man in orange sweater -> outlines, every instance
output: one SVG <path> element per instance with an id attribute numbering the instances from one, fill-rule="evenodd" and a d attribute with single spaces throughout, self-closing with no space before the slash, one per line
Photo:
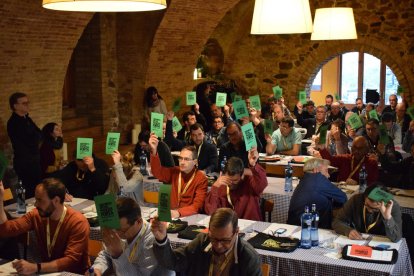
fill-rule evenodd
<path id="1" fill-rule="evenodd" d="M 65 187 L 59 180 L 52 178 L 47 178 L 37 185 L 35 192 L 35 209 L 34 209 L 18 219 L 8 220 L 5 213 L 3 204 L 4 192 L 3 184 L 0 180 L 0 237 L 13 237 L 30 231 L 34 231 L 37 238 L 42 263 L 32 263 L 22 259 L 13 262 L 13 267 L 17 270 L 18 274 L 29 275 L 36 273 L 49 273 L 53 272 L 64 271 L 82 274 L 87 270 L 90 264 L 88 253 L 88 242 L 90 227 L 85 217 L 79 212 L 69 207 L 65 207 L 63 203 L 65 198 Z"/>
<path id="2" fill-rule="evenodd" d="M 149 141 L 151 152 L 150 162 L 152 172 L 156 178 L 165 183 L 171 183 L 171 212 L 172 218 L 187 216 L 195 214 L 202 210 L 207 191 L 208 183 L 207 178 L 203 172 L 197 169 L 197 152 L 194 146 L 186 146 L 182 149 L 178 158 L 179 162 L 179 167 L 162 167 L 160 161 L 158 154 L 157 156 L 158 139 L 156 135 L 151 134 Z"/>

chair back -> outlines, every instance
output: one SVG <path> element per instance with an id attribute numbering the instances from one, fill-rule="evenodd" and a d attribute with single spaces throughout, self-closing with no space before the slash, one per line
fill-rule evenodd
<path id="1" fill-rule="evenodd" d="M 305 128 L 296 128 L 301 134 L 302 137 L 300 138 L 304 139 L 304 137 L 305 137 L 307 133 L 307 129 Z"/>
<path id="2" fill-rule="evenodd" d="M 266 221 L 266 215 L 267 217 L 267 221 L 270 222 L 271 222 L 271 214 L 273 210 L 274 206 L 274 202 L 272 200 L 268 200 L 263 198 L 260 198 L 259 204 L 262 218 L 263 221 Z"/>
<path id="3" fill-rule="evenodd" d="M 270 274 L 270 265 L 265 263 L 262 263 L 261 266 L 262 275 L 265 276 L 269 276 Z"/>
<path id="4" fill-rule="evenodd" d="M 158 204 L 158 194 L 159 194 L 158 192 L 150 191 L 144 191 L 144 202 L 147 203 Z"/>

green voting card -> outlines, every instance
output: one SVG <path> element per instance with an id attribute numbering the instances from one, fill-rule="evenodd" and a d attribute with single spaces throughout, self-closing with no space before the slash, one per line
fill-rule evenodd
<path id="1" fill-rule="evenodd" d="M 233 99 L 233 102 L 235 102 L 243 100 L 243 97 L 240 95 L 236 94 Z"/>
<path id="2" fill-rule="evenodd" d="M 118 150 L 120 137 L 120 133 L 108 132 L 107 136 L 106 145 L 106 154 L 111 154 L 116 150 Z"/>
<path id="3" fill-rule="evenodd" d="M 275 99 L 280 99 L 282 97 L 283 89 L 278 85 L 272 88 L 274 95 Z"/>
<path id="4" fill-rule="evenodd" d="M 227 95 L 226 93 L 218 92 L 216 94 L 216 106 L 219 107 L 224 107 L 226 104 L 227 99 Z"/>
<path id="5" fill-rule="evenodd" d="M 103 195 L 99 195 L 94 197 L 95 204 L 97 212 L 99 224 L 101 228 L 104 227 L 114 229 L 120 229 L 120 221 L 116 205 L 115 198 L 115 194 L 105 194 Z"/>
<path id="6" fill-rule="evenodd" d="M 256 139 L 254 130 L 252 122 L 246 124 L 241 127 L 245 143 L 246 147 L 246 151 L 248 151 L 253 147 L 257 147 Z"/>
<path id="7" fill-rule="evenodd" d="M 261 110 L 261 103 L 260 96 L 258 95 L 253 95 L 255 96 L 250 96 L 249 99 L 250 99 L 250 103 L 251 107 L 259 111 Z"/>
<path id="8" fill-rule="evenodd" d="M 302 90 L 303 91 L 299 91 L 299 100 L 302 104 L 306 104 L 307 102 L 307 98 L 306 91 Z"/>
<path id="9" fill-rule="evenodd" d="M 378 202 L 382 201 L 386 204 L 387 203 L 391 200 L 393 199 L 393 195 L 385 191 L 378 187 L 376 187 L 369 193 L 368 198 L 369 198 L 374 201 Z"/>
<path id="10" fill-rule="evenodd" d="M 77 146 L 76 159 L 82 159 L 87 156 L 92 156 L 93 148 L 93 138 L 77 138 Z"/>
<path id="11" fill-rule="evenodd" d="M 179 120 L 175 115 L 172 120 L 172 127 L 174 132 L 177 132 L 181 130 L 182 128 L 182 126 Z"/>
<path id="12" fill-rule="evenodd" d="M 232 92 L 231 94 L 230 92 L 230 97 L 232 103 L 234 100 L 235 95 L 236 97 L 236 92 Z"/>
<path id="13" fill-rule="evenodd" d="M 414 120 L 414 106 L 409 107 L 407 110 L 407 114 L 412 118 L 410 119 Z"/>
<path id="14" fill-rule="evenodd" d="M 273 125 L 274 127 L 273 121 L 268 119 L 265 119 L 263 122 L 264 126 L 264 130 L 265 134 L 269 134 L 272 135 L 274 131 Z"/>
<path id="15" fill-rule="evenodd" d="M 319 143 L 317 143 L 321 145 L 326 143 L 326 140 L 328 127 L 327 125 L 323 125 L 319 127 Z"/>
<path id="16" fill-rule="evenodd" d="M 381 144 L 388 145 L 390 142 L 389 136 L 385 126 L 384 125 L 380 125 L 379 128 L 379 143 Z"/>
<path id="17" fill-rule="evenodd" d="M 0 152 L 0 180 L 2 180 L 4 176 L 8 163 L 8 162 L 3 152 L 1 150 Z"/>
<path id="18" fill-rule="evenodd" d="M 372 118 L 377 120 L 380 121 L 377 113 L 375 109 L 374 109 L 370 111 L 369 112 L 369 118 Z"/>
<path id="19" fill-rule="evenodd" d="M 175 113 L 179 111 L 181 107 L 181 103 L 182 99 L 181 97 L 177 98 L 176 98 L 173 103 L 172 110 Z"/>
<path id="20" fill-rule="evenodd" d="M 338 93 L 335 93 L 334 96 L 336 101 L 340 101 L 341 99 Z"/>
<path id="21" fill-rule="evenodd" d="M 351 127 L 351 128 L 355 130 L 361 127 L 362 127 L 362 122 L 360 118 L 357 114 L 353 113 L 355 114 L 353 114 L 349 117 L 347 122 Z"/>
<path id="22" fill-rule="evenodd" d="M 171 189 L 171 185 L 162 184 L 160 187 L 159 192 L 158 216 L 159 221 L 171 222 L 171 208 L 170 201 Z"/>
<path id="23" fill-rule="evenodd" d="M 190 92 L 186 92 L 186 104 L 189 106 L 195 105 L 196 101 L 196 92 L 194 91 L 188 91 Z"/>
<path id="24" fill-rule="evenodd" d="M 398 85 L 397 91 L 397 95 L 401 95 L 399 94 L 404 93 L 404 88 L 402 86 Z"/>
<path id="25" fill-rule="evenodd" d="M 164 114 L 163 114 L 152 112 L 151 115 L 151 120 L 150 131 L 154 133 L 158 137 L 162 138 L 163 136 L 163 124 Z"/>
<path id="26" fill-rule="evenodd" d="M 246 104 L 244 100 L 239 100 L 241 101 L 237 101 L 233 102 L 233 106 L 235 115 L 237 120 L 238 120 L 244 117 L 249 117 L 249 115 Z"/>

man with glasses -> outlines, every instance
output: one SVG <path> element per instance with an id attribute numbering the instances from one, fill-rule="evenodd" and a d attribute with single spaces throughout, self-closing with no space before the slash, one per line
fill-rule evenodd
<path id="1" fill-rule="evenodd" d="M 325 106 L 321 105 L 316 108 L 316 113 L 315 117 L 311 118 L 307 118 L 303 117 L 303 115 L 302 108 L 300 103 L 299 102 L 296 106 L 298 110 L 296 117 L 297 119 L 298 124 L 302 127 L 307 129 L 307 132 L 305 137 L 303 138 L 307 139 L 310 138 L 314 135 L 319 133 L 319 128 L 323 125 L 327 125 L 328 123 L 326 120 L 326 110 Z"/>
<path id="2" fill-rule="evenodd" d="M 41 178 L 40 158 L 39 147 L 41 139 L 41 131 L 29 116 L 29 101 L 27 95 L 20 92 L 16 92 L 9 97 L 9 103 L 10 107 L 13 112 L 7 123 L 7 130 L 14 152 L 13 167 L 26 190 L 26 195 L 28 198 L 33 197 L 36 185 L 40 182 Z"/>
<path id="3" fill-rule="evenodd" d="M 154 241 L 154 237 L 151 231 L 150 224 L 141 217 L 141 208 L 135 200 L 126 197 L 122 197 L 115 200 L 120 221 L 120 229 L 116 230 L 105 228 L 102 229 L 102 238 L 105 246 L 98 256 L 95 260 L 93 265 L 94 271 L 94 275 L 100 276 L 109 269 L 112 269 L 116 275 L 175 275 L 175 273 L 167 270 L 159 266 L 152 250 L 152 246 Z"/>
<path id="4" fill-rule="evenodd" d="M 266 176 L 266 172 L 257 162 L 259 155 L 256 148 L 252 148 L 249 152 L 248 156 L 249 160 L 249 167 L 252 173 L 251 175 L 244 175 L 244 164 L 240 158 L 234 157 L 230 158 L 227 163 L 222 174 L 213 185 L 205 201 L 204 208 L 206 214 L 210 215 L 215 212 L 218 208 L 226 207 L 234 209 L 239 218 L 260 221 L 263 219 L 260 212 L 259 201 L 261 195 L 268 184 Z"/>
<path id="5" fill-rule="evenodd" d="M 12 220 L 8 220 L 4 211 L 4 189 L 3 184 L 0 180 L 0 238 L 13 237 L 32 231 L 36 234 L 41 263 L 33 263 L 22 259 L 13 261 L 12 265 L 17 271 L 19 275 L 27 275 L 57 272 L 71 272 L 77 274 L 82 274 L 87 270 L 90 265 L 88 253 L 88 242 L 90 227 L 86 219 L 81 213 L 70 207 L 66 208 L 64 204 L 65 194 L 65 187 L 59 180 L 52 178 L 47 178 L 35 187 L 35 208 L 19 218 Z"/>
<path id="6" fill-rule="evenodd" d="M 209 132 L 206 133 L 206 141 L 210 143 L 216 145 L 217 148 L 221 148 L 219 147 L 224 143 L 228 141 L 227 134 L 226 136 L 225 130 L 226 128 L 224 127 L 223 118 L 219 116 L 214 116 L 213 121 L 212 127 Z"/>
<path id="7" fill-rule="evenodd" d="M 158 139 L 155 134 L 151 134 L 149 141 L 151 152 L 150 162 L 153 175 L 161 181 L 165 183 L 171 183 L 171 214 L 173 218 L 187 216 L 195 214 L 202 210 L 207 191 L 208 181 L 204 173 L 198 170 L 197 151 L 194 146 L 187 146 L 183 147 L 178 158 L 179 162 L 179 167 L 165 167 L 161 166 L 160 159 L 157 153 Z"/>
<path id="8" fill-rule="evenodd" d="M 300 154 L 301 144 L 302 140 L 300 132 L 294 128 L 294 120 L 290 117 L 284 117 L 281 122 L 279 129 L 275 130 L 272 135 L 266 134 L 266 139 L 267 143 L 266 148 L 266 152 L 269 156 L 275 153 L 286 155 L 290 155 L 294 156 Z"/>
<path id="9" fill-rule="evenodd" d="M 243 139 L 243 135 L 241 130 L 241 126 L 235 122 L 230 122 L 226 128 L 226 131 L 229 141 L 225 143 L 220 147 L 219 158 L 219 164 L 221 164 L 225 156 L 227 160 L 232 157 L 236 157 L 240 158 L 243 162 L 245 168 L 248 168 L 249 164 L 248 159 L 248 155 L 245 149 L 245 144 Z"/>
<path id="10" fill-rule="evenodd" d="M 362 135 L 366 138 L 369 145 L 369 153 L 371 157 L 376 159 L 377 161 L 378 159 L 379 154 L 378 149 L 378 147 L 380 143 L 379 127 L 380 127 L 378 120 L 371 118 L 366 122 L 365 129 L 365 133 Z M 400 156 L 395 153 L 394 143 L 392 138 L 388 135 L 389 144 L 385 145 L 384 145 L 387 156 L 391 159 L 394 160 L 398 159 Z"/>
<path id="11" fill-rule="evenodd" d="M 395 200 L 390 200 L 389 202 L 377 201 L 371 198 L 370 194 L 375 188 L 379 187 L 381 190 L 386 191 L 382 186 L 376 185 L 372 185 L 366 189 L 364 193 L 356 194 L 349 199 L 338 213 L 332 224 L 333 229 L 339 234 L 347 236 L 349 239 L 358 240 L 364 239 L 361 233 L 363 233 L 387 236 L 392 242 L 398 242 L 402 237 L 402 222 L 400 206 Z"/>
<path id="12" fill-rule="evenodd" d="M 173 249 L 167 236 L 167 226 L 165 222 L 160 222 L 157 218 L 152 221 L 151 229 L 155 237 L 155 241 L 153 247 L 154 253 L 160 265 L 166 268 L 188 275 L 242 275 L 257 276 L 262 275 L 260 258 L 255 249 L 247 242 L 243 239 L 238 237 L 239 230 L 238 225 L 238 218 L 236 212 L 229 208 L 219 208 L 212 215 L 209 222 L 208 234 L 202 233 L 198 234 L 196 238 L 184 247 Z"/>

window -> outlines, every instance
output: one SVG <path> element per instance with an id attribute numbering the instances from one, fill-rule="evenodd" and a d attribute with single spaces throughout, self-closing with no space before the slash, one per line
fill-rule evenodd
<path id="1" fill-rule="evenodd" d="M 352 52 L 350 53 L 342 54 L 341 83 L 341 88 L 342 100 L 346 103 L 355 103 L 355 101 L 358 96 L 358 70 L 359 52 Z"/>
<path id="2" fill-rule="evenodd" d="M 322 69 L 320 69 L 315 77 L 313 82 L 312 85 L 311 90 L 314 91 L 321 91 L 322 85 Z"/>
<path id="3" fill-rule="evenodd" d="M 396 77 L 392 71 L 388 66 L 386 66 L 385 75 L 385 97 L 384 95 L 385 104 L 389 105 L 389 96 L 392 94 L 396 94 L 397 92 L 398 86 L 399 84 Z M 398 96 L 398 102 L 401 102 L 402 100 L 400 96 Z"/>

